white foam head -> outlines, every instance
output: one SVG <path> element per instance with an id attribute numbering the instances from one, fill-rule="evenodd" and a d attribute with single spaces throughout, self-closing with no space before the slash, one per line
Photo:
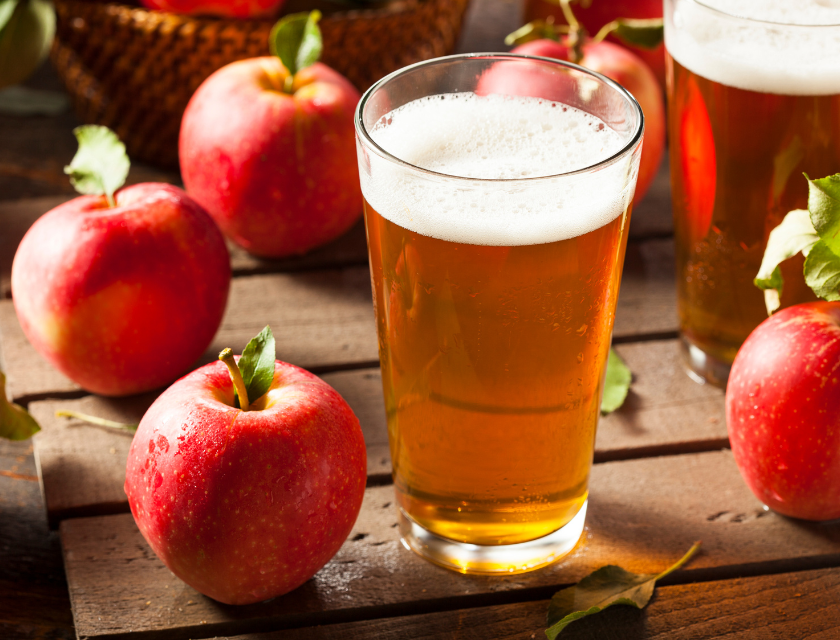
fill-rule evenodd
<path id="1" fill-rule="evenodd" d="M 406 166 L 359 147 L 361 183 L 365 198 L 380 215 L 401 226 L 421 234 L 455 242 L 484 245 L 531 245 L 572 238 L 598 228 L 622 215 L 632 198 L 638 162 L 638 152 L 587 173 L 566 174 L 597 165 L 617 154 L 628 142 L 596 117 L 556 102 L 524 97 L 478 96 L 470 92 L 433 96 L 410 102 L 382 117 L 369 133 L 379 147 L 412 166 Z"/>
<path id="2" fill-rule="evenodd" d="M 680 64 L 701 76 L 729 86 L 760 92 L 790 95 L 830 95 L 840 93 L 840 0 L 688 0 L 670 0 L 665 3 L 665 40 L 668 51 Z"/>

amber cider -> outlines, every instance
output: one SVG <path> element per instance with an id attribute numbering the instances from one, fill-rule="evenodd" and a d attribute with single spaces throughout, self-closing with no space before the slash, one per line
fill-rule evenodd
<path id="1" fill-rule="evenodd" d="M 380 169 L 361 173 L 394 483 L 400 508 L 413 522 L 446 539 L 480 545 L 508 545 L 538 539 L 564 527 L 586 503 L 605 368 L 621 274 L 634 180 L 629 165 L 613 166 L 569 186 L 569 179 L 529 181 L 589 166 L 615 154 L 624 145 L 617 135 L 593 116 L 560 104 L 534 99 L 453 94 L 416 100 L 384 117 L 370 135 L 383 149 L 420 170 Z"/>
<path id="2" fill-rule="evenodd" d="M 666 37 L 668 81 L 670 154 L 675 231 L 678 302 L 681 333 L 687 344 L 722 365 L 720 379 L 711 371 L 697 373 L 721 385 L 741 344 L 755 327 L 767 317 L 763 293 L 754 286 L 769 234 L 790 210 L 807 208 L 808 187 L 802 173 L 816 178 L 840 172 L 840 25 L 840 9 L 816 2 L 710 0 L 705 7 L 694 0 L 672 0 L 666 3 Z M 783 306 L 815 299 L 802 278 L 802 257 L 784 263 Z"/>

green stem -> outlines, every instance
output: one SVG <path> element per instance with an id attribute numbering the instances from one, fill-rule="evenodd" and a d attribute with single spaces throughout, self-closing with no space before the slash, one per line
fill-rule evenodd
<path id="1" fill-rule="evenodd" d="M 656 577 L 657 581 L 675 571 L 681 567 L 697 552 L 703 541 L 696 541 L 694 544 L 683 557 L 670 567 Z"/>
<path id="2" fill-rule="evenodd" d="M 294 74 L 289 74 L 285 79 L 283 88 L 284 92 L 291 95 L 294 94 Z"/>
<path id="3" fill-rule="evenodd" d="M 84 421 L 94 425 L 131 432 L 135 432 L 139 424 L 129 423 L 122 423 L 74 411 L 64 410 L 60 410 L 55 412 L 56 417 L 61 417 L 72 418 Z"/>
<path id="4" fill-rule="evenodd" d="M 227 366 L 235 389 L 239 398 L 241 411 L 248 411 L 250 406 L 246 387 L 239 368 L 234 358 L 231 348 L 225 348 L 219 355 L 219 359 Z"/>
<path id="5" fill-rule="evenodd" d="M 565 18 L 569 25 L 570 31 L 567 40 L 567 46 L 569 47 L 571 55 L 571 62 L 578 64 L 583 60 L 583 45 L 586 39 L 587 33 L 585 27 L 577 21 L 571 8 L 569 0 L 560 0 L 560 5 Z"/>
<path id="6" fill-rule="evenodd" d="M 617 20 L 614 20 L 604 25 L 598 32 L 591 41 L 595 43 L 600 42 L 606 38 L 610 33 L 618 28 L 619 24 Z"/>

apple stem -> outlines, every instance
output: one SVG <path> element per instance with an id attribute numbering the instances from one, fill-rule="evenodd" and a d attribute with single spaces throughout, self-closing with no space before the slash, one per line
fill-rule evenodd
<path id="1" fill-rule="evenodd" d="M 294 75 L 290 74 L 284 79 L 284 89 L 283 87 L 284 92 L 290 95 L 294 93 Z"/>
<path id="2" fill-rule="evenodd" d="M 571 63 L 579 64 L 583 57 L 583 45 L 586 39 L 587 31 L 583 26 L 576 18 L 571 8 L 569 0 L 560 0 L 560 6 L 570 29 L 567 38 L 567 46 L 569 47 L 571 56 Z"/>
<path id="3" fill-rule="evenodd" d="M 58 417 L 63 417 L 72 418 L 84 421 L 97 426 L 101 426 L 116 429 L 132 432 L 137 430 L 138 424 L 117 422 L 94 416 L 89 415 L 74 411 L 66 410 L 59 410 L 54 413 Z"/>
<path id="4" fill-rule="evenodd" d="M 249 411 L 249 403 L 247 390 L 239 368 L 234 358 L 232 349 L 226 348 L 220 352 L 218 357 L 228 368 L 234 387 L 239 398 L 241 411 Z"/>

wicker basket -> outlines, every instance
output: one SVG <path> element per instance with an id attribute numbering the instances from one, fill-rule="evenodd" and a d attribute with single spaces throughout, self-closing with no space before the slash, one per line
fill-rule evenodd
<path id="1" fill-rule="evenodd" d="M 271 21 L 240 21 L 185 16 L 87 0 L 54 0 L 58 19 L 52 59 L 82 122 L 102 124 L 114 129 L 125 143 L 131 158 L 169 167 L 178 166 L 177 143 L 182 114 L 192 94 L 205 78 L 222 66 L 239 59 L 267 55 Z M 323 62 L 348 77 L 362 91 L 381 77 L 408 64 L 453 52 L 468 0 L 401 0 L 373 10 L 339 12 L 324 16 L 320 23 L 324 39 Z"/>

